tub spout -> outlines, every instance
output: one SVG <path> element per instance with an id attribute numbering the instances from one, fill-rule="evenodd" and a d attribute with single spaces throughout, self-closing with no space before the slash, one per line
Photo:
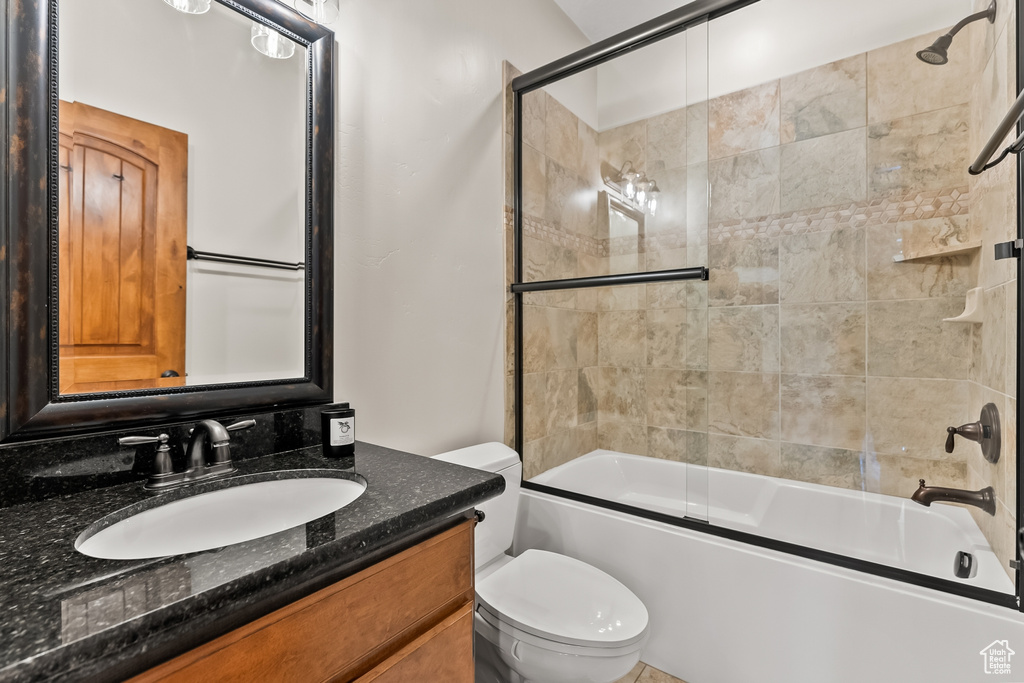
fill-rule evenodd
<path id="1" fill-rule="evenodd" d="M 950 502 L 976 506 L 990 515 L 995 515 L 996 508 L 994 488 L 990 486 L 978 491 L 969 491 L 958 489 L 939 487 L 929 487 L 925 485 L 925 480 L 920 478 L 918 490 L 911 496 L 911 500 L 926 506 L 930 506 L 932 502 Z"/>

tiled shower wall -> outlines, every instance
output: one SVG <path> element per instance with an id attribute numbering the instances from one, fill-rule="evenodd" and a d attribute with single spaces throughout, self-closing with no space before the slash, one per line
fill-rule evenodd
<path id="1" fill-rule="evenodd" d="M 972 326 L 969 414 L 972 421 L 977 419 L 983 405 L 992 402 L 999 408 L 1002 430 L 1002 455 L 996 464 L 988 463 L 974 444 L 958 444 L 967 453 L 967 487 L 976 490 L 988 485 L 995 488 L 998 501 L 994 518 L 972 507 L 972 514 L 1006 569 L 1008 561 L 1014 558 L 1016 492 L 1016 425 L 1017 297 L 1016 264 L 1015 260 L 993 261 L 991 245 L 1015 238 L 1016 211 L 1016 163 L 1008 161 L 970 180 L 974 234 L 982 243 L 978 277 L 972 285 L 984 288 L 984 323 Z M 969 103 L 972 123 L 970 148 L 973 154 L 979 151 L 1015 98 L 1015 3 L 999 3 L 996 23 L 989 28 L 980 22 L 976 31 L 970 35 L 972 80 Z M 984 9 L 988 4 L 975 0 L 975 12 Z"/>
<path id="2" fill-rule="evenodd" d="M 965 170 L 1012 99 L 1013 37 L 1002 14 L 994 26 L 975 24 L 967 45 L 943 67 L 924 65 L 914 54 L 936 36 L 923 36 L 597 134 L 544 92 L 528 95 L 524 102 L 524 260 L 528 280 L 708 264 L 711 282 L 623 287 L 607 290 L 529 295 L 525 312 L 525 477 L 529 477 L 597 447 L 908 497 L 923 477 L 932 485 L 998 489 L 999 515 L 978 515 L 978 522 L 1003 560 L 1012 557 L 1014 374 L 1016 301 L 1012 262 L 993 262 L 991 244 L 1011 238 L 1015 224 L 1013 164 L 974 179 Z M 647 219 L 642 234 L 608 239 L 595 203 L 605 175 L 628 160 L 657 180 L 666 198 L 658 217 Z M 982 404 L 991 401 L 1003 412 L 1005 457 L 995 466 L 985 463 L 976 444 L 960 442 L 952 455 L 943 451 L 946 427 L 976 420 Z M 967 289 L 984 286 L 986 319 L 982 325 L 942 322 L 962 312 Z"/>

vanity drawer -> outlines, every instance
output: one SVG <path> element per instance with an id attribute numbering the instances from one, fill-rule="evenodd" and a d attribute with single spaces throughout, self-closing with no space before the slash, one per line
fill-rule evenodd
<path id="1" fill-rule="evenodd" d="M 358 679 L 356 683 L 406 683 L 410 681 L 443 681 L 447 683 L 474 683 L 473 650 L 473 602 L 471 601 L 426 633 L 365 675 Z"/>
<path id="2" fill-rule="evenodd" d="M 456 649 L 472 671 L 472 617 L 467 634 L 463 621 L 449 622 L 451 617 L 462 614 L 473 601 L 473 520 L 469 520 L 356 574 L 137 676 L 131 680 L 137 683 L 161 681 L 181 683 L 236 681 L 346 681 L 366 673 L 396 653 L 400 655 L 390 669 L 407 660 L 410 667 L 431 651 L 424 634 L 432 634 L 439 644 L 461 634 L 465 640 L 460 649 L 445 645 L 453 659 Z M 380 672 L 378 680 L 399 680 Z"/>

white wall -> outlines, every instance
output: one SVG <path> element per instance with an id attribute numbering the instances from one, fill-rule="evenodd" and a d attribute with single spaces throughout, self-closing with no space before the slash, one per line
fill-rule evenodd
<path id="1" fill-rule="evenodd" d="M 504 366 L 502 79 L 503 58 L 526 72 L 586 45 L 587 41 L 551 0 L 374 0 L 341 0 L 341 16 L 332 26 L 338 41 L 335 329 L 336 399 L 350 401 L 357 412 L 357 437 L 364 440 L 427 455 L 503 436 Z"/>
<path id="2" fill-rule="evenodd" d="M 81 102 L 188 134 L 189 140 L 188 193 L 188 244 L 199 250 L 297 262 L 303 260 L 304 229 L 305 99 L 306 70 L 303 49 L 287 60 L 272 60 L 250 47 L 250 20 L 217 3 L 204 15 L 185 15 L 158 0 L 67 0 L 60 3 L 60 98 Z M 187 297 L 186 364 L 189 384 L 232 381 L 241 377 L 301 377 L 303 368 L 303 297 L 301 277 L 281 276 L 286 271 L 189 263 Z"/>

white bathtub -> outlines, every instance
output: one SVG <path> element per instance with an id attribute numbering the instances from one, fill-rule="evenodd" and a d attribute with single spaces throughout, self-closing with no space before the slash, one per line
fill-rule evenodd
<path id="1" fill-rule="evenodd" d="M 532 478 L 533 482 L 680 517 L 688 515 L 721 526 L 996 591 L 1013 594 L 1013 584 L 966 508 L 938 503 L 926 508 L 905 498 L 831 487 L 708 467 L 688 468 L 687 464 L 603 450 L 597 450 Z M 973 554 L 978 574 L 968 579 L 957 578 L 952 571 L 958 550 Z"/>
<path id="2" fill-rule="evenodd" d="M 695 531 L 528 490 L 521 491 L 514 553 L 535 547 L 564 553 L 599 567 L 624 583 L 646 603 L 651 615 L 651 638 L 643 660 L 690 683 L 908 683 L 912 682 L 959 683 L 1024 680 L 1024 619 L 1017 611 Z M 997 565 L 982 578 L 982 561 L 991 553 L 969 515 L 951 506 L 920 507 L 900 499 L 711 469 L 705 476 L 690 473 L 690 511 L 705 511 L 712 522 L 841 553 L 938 575 L 953 580 L 951 551 L 973 549 L 980 571 L 971 584 L 1011 593 L 1013 585 Z M 677 515 L 680 497 L 673 492 L 687 490 L 685 465 L 598 450 L 537 477 L 531 481 Z M 984 649 L 999 640 L 1021 654 L 1011 658 L 1012 675 L 986 675 Z M 706 480 L 705 496 L 710 492 L 711 507 L 701 502 L 699 492 Z M 951 542 L 954 546 L 935 552 L 930 545 Z"/>

